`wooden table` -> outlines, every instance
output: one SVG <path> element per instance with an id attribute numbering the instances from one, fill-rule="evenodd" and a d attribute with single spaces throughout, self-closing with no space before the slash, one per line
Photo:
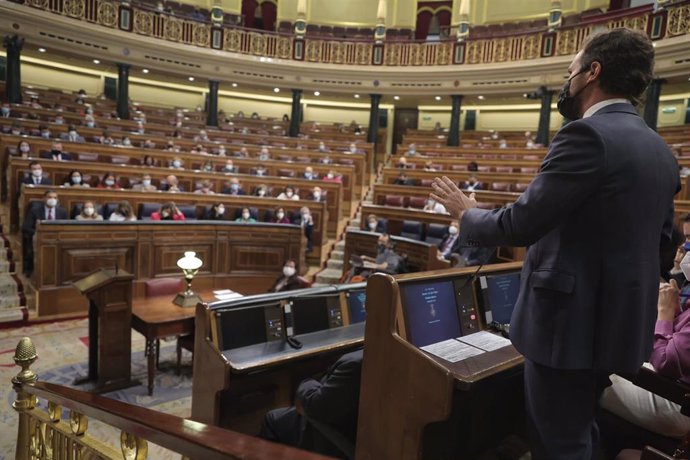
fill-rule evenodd
<path id="1" fill-rule="evenodd" d="M 180 336 L 194 333 L 195 321 L 195 308 L 183 308 L 173 303 L 174 295 L 165 295 L 134 300 L 132 308 L 132 328 L 143 335 L 146 341 L 145 352 L 147 357 L 148 375 L 148 395 L 152 396 L 156 365 L 158 357 L 158 344 L 160 339 L 172 336 Z M 205 300 L 214 300 L 213 291 L 203 291 L 197 293 Z"/>

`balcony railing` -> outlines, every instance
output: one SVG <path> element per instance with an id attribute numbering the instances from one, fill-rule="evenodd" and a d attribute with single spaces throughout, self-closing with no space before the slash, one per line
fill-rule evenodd
<path id="1" fill-rule="evenodd" d="M 366 40 L 306 37 L 216 25 L 206 22 L 177 17 L 110 0 L 23 0 L 26 5 L 72 18 L 98 24 L 107 27 L 162 40 L 248 55 L 325 64 L 386 66 L 437 66 L 482 64 L 512 62 L 575 54 L 586 37 L 595 30 L 625 27 L 645 32 L 654 40 L 674 37 L 690 33 L 690 1 L 678 2 L 658 11 L 643 7 L 619 11 L 590 18 L 578 24 L 557 29 L 487 38 L 469 39 L 459 42 L 453 39 L 433 42 L 417 41 L 386 41 L 382 43 Z"/>

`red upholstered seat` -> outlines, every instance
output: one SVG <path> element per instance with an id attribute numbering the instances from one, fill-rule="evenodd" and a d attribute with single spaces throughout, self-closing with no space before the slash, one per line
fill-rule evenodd
<path id="1" fill-rule="evenodd" d="M 478 166 L 477 169 L 478 172 L 491 172 L 492 167 L 490 166 Z"/>
<path id="2" fill-rule="evenodd" d="M 521 183 L 515 183 L 513 189 L 514 187 L 514 191 L 519 192 L 524 192 L 527 188 L 529 184 Z"/>
<path id="3" fill-rule="evenodd" d="M 386 195 L 385 199 L 385 203 L 387 206 L 402 207 L 403 207 L 404 200 L 402 196 L 392 195 Z"/>
<path id="4" fill-rule="evenodd" d="M 497 166 L 496 168 L 496 172 L 503 173 L 512 173 L 513 171 L 513 167 L 509 166 Z"/>
<path id="5" fill-rule="evenodd" d="M 180 278 L 164 277 L 166 278 L 158 278 L 150 279 L 145 282 L 145 296 L 149 297 L 167 295 L 174 295 L 183 290 L 183 280 Z"/>
<path id="6" fill-rule="evenodd" d="M 453 164 L 455 165 L 451 165 L 451 170 L 454 171 L 467 171 L 467 165 L 461 165 Z"/>
<path id="7" fill-rule="evenodd" d="M 534 167 L 523 167 L 519 169 L 521 173 L 531 174 L 536 173 L 538 172 L 538 168 Z"/>
<path id="8" fill-rule="evenodd" d="M 509 191 L 510 189 L 510 184 L 508 183 L 499 182 L 495 182 L 491 184 L 490 189 L 494 191 Z"/>
<path id="9" fill-rule="evenodd" d="M 426 203 L 426 199 L 423 197 L 410 197 L 409 200 L 409 207 L 417 209 L 423 209 Z"/>

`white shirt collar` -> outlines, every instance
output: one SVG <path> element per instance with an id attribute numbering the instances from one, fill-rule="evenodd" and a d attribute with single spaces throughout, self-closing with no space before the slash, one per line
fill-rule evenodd
<path id="1" fill-rule="evenodd" d="M 630 104 L 629 100 L 622 98 L 614 98 L 612 99 L 604 100 L 597 103 L 588 108 L 584 114 L 582 118 L 587 118 L 593 115 L 601 109 L 605 107 L 613 104 L 622 103 L 626 103 Z"/>

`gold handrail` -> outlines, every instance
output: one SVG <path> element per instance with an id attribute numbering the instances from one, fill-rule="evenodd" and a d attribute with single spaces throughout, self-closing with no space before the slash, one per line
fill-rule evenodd
<path id="1" fill-rule="evenodd" d="M 242 459 L 249 460 L 290 460 L 294 459 L 325 460 L 323 456 L 276 444 L 246 435 L 144 408 L 63 386 L 39 381 L 36 374 L 29 368 L 37 358 L 36 348 L 29 337 L 21 338 L 16 348 L 14 360 L 22 369 L 12 380 L 13 387 L 17 394 L 13 407 L 19 415 L 16 451 L 16 460 L 42 459 L 61 460 L 97 459 L 120 460 L 142 460 L 148 457 L 148 440 L 168 450 L 182 454 L 183 458 L 214 460 Z M 98 420 L 121 431 L 118 449 L 95 437 L 88 430 L 89 417 Z M 47 400 L 47 409 L 42 409 L 38 403 L 39 399 Z M 69 410 L 69 417 L 63 421 L 63 408 Z"/>

